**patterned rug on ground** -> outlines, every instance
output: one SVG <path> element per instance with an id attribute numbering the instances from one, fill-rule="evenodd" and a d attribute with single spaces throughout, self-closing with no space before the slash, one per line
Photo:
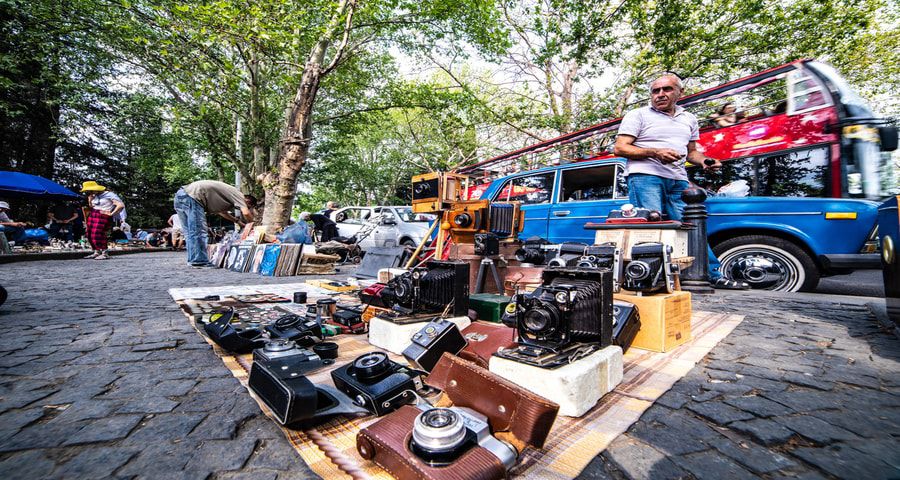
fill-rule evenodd
<path id="1" fill-rule="evenodd" d="M 692 317 L 692 340 L 667 353 L 658 353 L 632 348 L 624 355 L 624 378 L 615 390 L 605 395 L 593 408 L 580 418 L 558 417 L 543 450 L 529 449 L 522 453 L 519 463 L 512 472 L 514 477 L 529 479 L 568 479 L 576 476 L 619 435 L 625 432 L 662 394 L 666 392 L 743 320 L 743 316 L 730 314 L 695 311 Z M 312 470 L 324 478 L 391 479 L 389 475 L 372 462 L 362 459 L 355 449 L 355 436 L 361 428 L 375 421 L 375 416 L 354 418 L 338 417 L 311 429 L 301 430 L 282 429 L 295 449 Z M 203 297 L 211 294 L 230 295 L 269 293 L 290 297 L 292 291 L 306 290 L 311 302 L 332 293 L 306 284 L 281 284 L 231 287 L 172 289 L 169 294 L 181 305 L 185 299 Z M 340 357 L 333 368 L 340 366 L 368 351 L 375 350 L 366 340 L 364 335 L 342 335 L 335 338 L 340 347 Z M 235 356 L 224 351 L 207 339 L 235 377 L 246 387 L 252 359 L 251 354 Z M 331 384 L 330 369 L 309 375 L 311 382 Z M 269 413 L 267 407 L 254 396 L 263 411 Z M 395 361 L 403 361 L 401 357 L 393 356 Z"/>

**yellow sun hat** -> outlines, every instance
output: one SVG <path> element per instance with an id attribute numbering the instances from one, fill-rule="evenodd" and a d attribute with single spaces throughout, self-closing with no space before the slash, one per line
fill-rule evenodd
<path id="1" fill-rule="evenodd" d="M 82 187 L 81 192 L 87 192 L 92 191 L 101 192 L 106 190 L 106 187 L 103 186 L 94 181 L 84 181 Z"/>

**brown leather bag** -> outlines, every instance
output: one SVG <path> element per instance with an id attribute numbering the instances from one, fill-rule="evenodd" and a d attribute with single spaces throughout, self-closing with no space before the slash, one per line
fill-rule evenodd
<path id="1" fill-rule="evenodd" d="M 532 393 L 472 363 L 445 353 L 425 381 L 429 385 L 444 391 L 436 406 L 443 407 L 451 406 L 468 407 L 487 416 L 494 436 L 512 445 L 520 452 L 527 446 L 542 448 L 558 412 L 558 405 Z M 373 461 L 399 480 L 415 479 L 456 480 L 470 479 L 485 480 L 505 478 L 507 472 L 497 457 L 482 447 L 474 447 L 465 453 L 450 466 L 432 467 L 421 461 L 408 447 L 414 422 L 421 410 L 407 405 L 363 429 L 357 434 L 357 449 L 362 457 Z"/>

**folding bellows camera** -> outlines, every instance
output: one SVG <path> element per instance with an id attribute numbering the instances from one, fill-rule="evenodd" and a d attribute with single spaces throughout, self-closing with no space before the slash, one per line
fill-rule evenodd
<path id="1" fill-rule="evenodd" d="M 379 293 L 383 303 L 406 314 L 443 312 L 447 305 L 452 304 L 453 316 L 463 316 L 468 313 L 469 279 L 469 264 L 464 262 L 430 261 L 423 267 L 417 268 L 391 279 Z"/>

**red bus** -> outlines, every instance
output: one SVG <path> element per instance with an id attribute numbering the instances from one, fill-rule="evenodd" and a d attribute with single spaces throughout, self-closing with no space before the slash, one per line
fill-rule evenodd
<path id="1" fill-rule="evenodd" d="M 866 103 L 831 66 L 814 60 L 804 59 L 779 66 L 684 97 L 677 103 L 697 116 L 700 126 L 699 149 L 711 157 L 722 160 L 723 168 L 718 172 L 705 175 L 699 168 L 689 168 L 689 173 L 698 184 L 713 190 L 733 181 L 742 179 L 748 182 L 753 196 L 798 196 L 879 199 L 900 193 L 897 169 L 892 162 L 890 152 L 897 148 L 897 129 L 892 119 L 876 117 Z M 460 171 L 476 176 L 475 186 L 470 190 L 470 198 L 477 198 L 493 178 L 545 166 L 611 157 L 620 118 L 595 125 L 466 167 Z"/>

